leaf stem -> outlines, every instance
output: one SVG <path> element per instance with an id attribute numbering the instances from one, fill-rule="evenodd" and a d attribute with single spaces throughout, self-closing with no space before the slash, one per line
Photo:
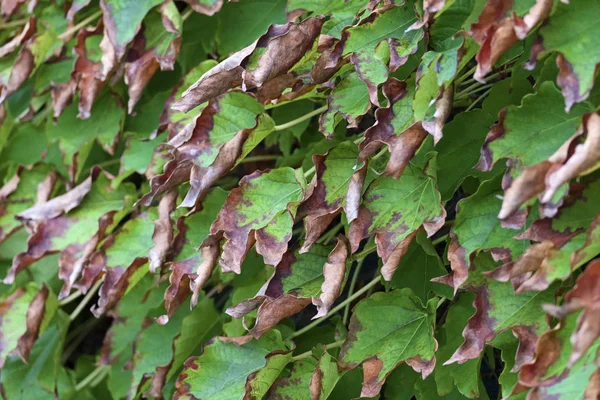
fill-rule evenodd
<path id="1" fill-rule="evenodd" d="M 186 21 L 192 14 L 195 11 L 190 7 L 181 15 L 182 22 Z"/>
<path id="2" fill-rule="evenodd" d="M 77 290 L 71 294 L 67 297 L 59 301 L 59 306 L 63 306 L 69 303 L 78 298 L 84 294 L 79 290 Z"/>
<path id="3" fill-rule="evenodd" d="M 103 281 L 103 279 L 98 279 L 90 289 L 86 295 L 79 304 L 75 310 L 71 313 L 69 317 L 72 322 L 75 318 L 76 318 L 91 299 L 99 288 Z"/>
<path id="4" fill-rule="evenodd" d="M 457 95 L 456 100 L 460 100 L 468 97 L 483 90 L 490 89 L 494 86 L 494 82 L 486 85 L 480 86 L 468 92 L 462 92 L 461 94 Z"/>
<path id="5" fill-rule="evenodd" d="M 21 20 L 10 21 L 5 23 L 0 26 L 0 30 L 5 29 L 9 29 L 14 27 L 18 27 L 26 24 L 29 20 L 29 18 L 19 19 Z"/>
<path id="6" fill-rule="evenodd" d="M 75 390 L 76 392 L 80 391 L 93 382 L 96 377 L 100 376 L 104 376 L 107 371 L 108 373 L 109 366 L 105 365 L 100 365 L 94 370 L 86 377 L 80 382 L 76 385 Z"/>
<path id="7" fill-rule="evenodd" d="M 361 269 L 364 262 L 364 258 L 363 258 L 358 261 L 358 262 L 355 269 L 353 274 L 348 292 L 350 294 L 352 294 L 356 285 L 357 280 Z M 350 303 L 347 303 L 345 306 L 343 318 L 343 325 L 347 325 L 350 309 Z"/>
<path id="8" fill-rule="evenodd" d="M 292 361 L 297 361 L 312 356 L 313 352 L 314 351 L 310 350 L 308 351 L 292 357 Z M 338 341 L 325 345 L 327 349 L 337 348 L 342 346 L 345 341 L 345 339 L 343 340 Z"/>
<path id="9" fill-rule="evenodd" d="M 477 65 L 476 65 L 470 69 L 454 81 L 455 85 L 455 87 L 457 87 L 466 79 L 470 76 L 476 71 Z"/>
<path id="10" fill-rule="evenodd" d="M 313 164 L 313 167 L 312 167 L 306 171 L 304 173 L 304 177 L 307 178 L 315 172 L 316 168 Z"/>
<path id="11" fill-rule="evenodd" d="M 364 258 L 368 255 L 374 252 L 377 248 L 376 244 L 374 244 L 370 246 L 363 249 L 361 252 L 357 253 L 353 256 L 352 257 L 353 260 L 359 260 Z"/>
<path id="12" fill-rule="evenodd" d="M 360 296 L 374 286 L 380 282 L 380 278 L 378 274 L 375 278 L 355 293 L 333 308 L 324 316 L 314 321 L 310 324 L 299 330 L 292 333 L 287 339 L 292 339 L 301 335 L 309 331 L 313 328 L 319 325 L 319 324 L 333 315 Z"/>
<path id="13" fill-rule="evenodd" d="M 74 33 L 78 32 L 82 28 L 88 24 L 93 21 L 98 17 L 102 15 L 102 10 L 98 10 L 98 11 L 81 21 L 81 22 L 70 28 L 57 37 L 58 39 L 64 42 L 68 41 Z"/>
<path id="14" fill-rule="evenodd" d="M 467 112 L 474 108 L 475 105 L 481 100 L 485 97 L 491 92 L 492 88 L 489 88 L 488 90 L 483 93 L 470 104 L 465 111 L 466 112 Z"/>
<path id="15" fill-rule="evenodd" d="M 247 157 L 240 161 L 240 163 L 247 163 L 254 162 L 269 161 L 276 160 L 282 156 L 280 155 L 276 155 L 269 154 L 265 155 L 262 155 Z"/>
<path id="16" fill-rule="evenodd" d="M 434 246 L 445 241 L 448 237 L 450 235 L 446 234 L 436 239 L 431 242 Z"/>
<path id="17" fill-rule="evenodd" d="M 287 129 L 300 123 L 308 119 L 310 119 L 314 116 L 320 114 L 325 111 L 327 110 L 328 106 L 323 106 L 319 108 L 300 117 L 286 123 L 279 125 L 274 126 L 274 131 L 279 131 Z"/>
<path id="18" fill-rule="evenodd" d="M 343 226 L 343 225 L 342 221 L 335 226 L 333 227 L 327 232 L 319 239 L 318 243 L 323 244 L 327 244 L 337 233 Z"/>

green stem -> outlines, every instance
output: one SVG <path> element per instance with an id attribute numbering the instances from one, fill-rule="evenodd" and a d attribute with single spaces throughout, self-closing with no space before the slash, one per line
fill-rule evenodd
<path id="1" fill-rule="evenodd" d="M 80 391 L 92 383 L 96 377 L 102 374 L 105 370 L 108 371 L 109 367 L 110 366 L 104 365 L 100 365 L 85 378 L 80 382 L 76 385 L 75 389 L 76 391 Z"/>
<path id="2" fill-rule="evenodd" d="M 72 322 L 75 319 L 91 299 L 99 288 L 103 281 L 103 279 L 98 279 L 90 289 L 86 295 L 83 299 L 79 304 L 75 310 L 71 313 L 69 317 Z"/>
<path id="3" fill-rule="evenodd" d="M 454 81 L 455 85 L 455 87 L 457 87 L 466 79 L 473 74 L 476 70 L 477 66 L 474 66 Z"/>
<path id="4" fill-rule="evenodd" d="M 468 92 L 463 92 L 455 98 L 457 99 L 455 100 L 460 100 L 464 98 L 468 98 L 469 96 L 484 90 L 491 89 L 494 85 L 494 83 L 493 83 L 485 85 L 481 86 L 480 86 Z"/>
<path id="5" fill-rule="evenodd" d="M 29 20 L 29 18 L 19 19 L 21 20 L 10 21 L 5 23 L 0 26 L 0 30 L 4 29 L 8 29 L 25 25 Z"/>
<path id="6" fill-rule="evenodd" d="M 337 233 L 343 226 L 343 225 L 342 221 L 340 223 L 333 227 L 326 233 L 322 236 L 318 242 L 318 243 L 323 244 L 327 244 Z"/>
<path id="7" fill-rule="evenodd" d="M 475 105 L 481 100 L 485 97 L 491 92 L 492 88 L 490 88 L 490 89 L 486 91 L 477 98 L 469 105 L 465 111 L 466 112 L 467 112 L 474 108 Z"/>
<path id="8" fill-rule="evenodd" d="M 77 290 L 67 297 L 59 301 L 59 306 L 63 306 L 67 304 L 80 297 L 83 293 L 79 290 Z"/>
<path id="9" fill-rule="evenodd" d="M 333 315 L 350 303 L 359 297 L 380 282 L 380 278 L 381 277 L 377 276 L 363 287 L 355 293 L 333 308 L 324 316 L 314 321 L 310 324 L 299 330 L 291 334 L 287 339 L 292 339 L 301 335 L 309 331 L 313 328 L 319 325 L 319 324 Z"/>
<path id="10" fill-rule="evenodd" d="M 348 293 L 351 295 L 354 291 L 359 274 L 361 269 L 364 262 L 364 258 L 363 258 L 358 261 L 358 262 L 354 271 L 351 281 Z M 343 325 L 347 325 L 347 322 L 349 317 L 350 307 L 350 303 L 347 303 L 344 310 L 343 321 Z"/>
<path id="11" fill-rule="evenodd" d="M 190 7 L 181 15 L 182 22 L 186 21 L 192 14 L 195 11 Z"/>
<path id="12" fill-rule="evenodd" d="M 364 258 L 368 255 L 374 252 L 377 248 L 376 244 L 370 245 L 372 246 L 367 247 L 360 252 L 352 256 L 352 259 L 355 260 L 359 260 Z"/>
<path id="13" fill-rule="evenodd" d="M 73 34 L 78 32 L 82 28 L 89 24 L 97 18 L 102 15 L 102 11 L 98 9 L 98 11 L 86 18 L 76 25 L 70 28 L 60 35 L 59 34 L 58 39 L 64 42 L 68 41 Z"/>
<path id="14" fill-rule="evenodd" d="M 446 234 L 432 241 L 432 243 L 434 246 L 445 241 L 448 237 L 450 235 Z"/>
<path id="15" fill-rule="evenodd" d="M 306 171 L 304 173 L 304 177 L 307 178 L 313 174 L 315 172 L 316 168 L 314 165 L 313 167 L 312 167 Z"/>
<path id="16" fill-rule="evenodd" d="M 325 111 L 326 111 L 328 107 L 327 106 L 323 106 L 319 108 L 300 117 L 286 123 L 279 125 L 274 126 L 274 131 L 279 131 L 287 129 L 300 123 L 306 120 L 310 119 L 314 116 L 320 114 Z"/>
<path id="17" fill-rule="evenodd" d="M 263 155 L 247 157 L 243 159 L 240 163 L 247 163 L 254 162 L 269 161 L 276 160 L 282 156 L 280 155 L 273 155 L 269 154 L 267 155 Z"/>
<path id="18" fill-rule="evenodd" d="M 302 360 L 302 359 L 306 358 L 311 357 L 313 353 L 312 350 L 307 351 L 296 356 L 292 357 L 292 361 Z M 345 341 L 346 340 L 341 340 L 325 345 L 327 349 L 336 348 L 341 347 Z"/>

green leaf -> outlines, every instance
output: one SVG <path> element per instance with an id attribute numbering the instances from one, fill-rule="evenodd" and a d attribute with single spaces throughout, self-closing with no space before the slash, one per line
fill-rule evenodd
<path id="1" fill-rule="evenodd" d="M 216 34 L 217 44 L 217 49 L 220 55 L 225 56 L 230 53 L 238 50 L 250 44 L 266 31 L 270 24 L 282 24 L 286 22 L 285 12 L 286 4 L 285 0 L 264 1 L 266 0 L 248 0 L 243 2 L 233 3 L 226 3 L 217 15 L 218 22 Z M 233 25 L 237 29 L 230 29 Z"/>
<path id="2" fill-rule="evenodd" d="M 291 352 L 288 344 L 281 339 L 281 334 L 276 330 L 272 330 L 258 340 L 254 339 L 241 345 L 235 343 L 236 338 L 230 339 L 222 337 L 215 338 L 212 343 L 205 347 L 201 356 L 188 359 L 185 363 L 185 368 L 178 378 L 177 387 L 180 395 L 191 395 L 197 398 L 207 399 L 224 399 L 241 398 L 247 395 L 262 397 L 277 377 L 284 366 L 291 358 Z"/>
<path id="3" fill-rule="evenodd" d="M 342 349 L 339 360 L 340 366 L 345 369 L 351 369 L 365 362 L 368 366 L 363 365 L 365 375 L 363 383 L 362 396 L 372 397 L 377 395 L 390 372 L 403 361 L 412 366 L 414 370 L 422 373 L 425 378 L 432 372 L 435 365 L 436 342 L 433 336 L 435 321 L 435 301 L 430 301 L 424 309 L 420 300 L 409 288 L 385 293 L 376 293 L 367 299 L 360 302 L 354 309 L 350 324 L 349 336 Z"/>
<path id="4" fill-rule="evenodd" d="M 567 6 L 566 4 L 558 4 L 555 11 L 548 21 L 540 30 L 543 41 L 544 51 L 559 51 L 566 60 L 558 63 L 561 70 L 558 80 L 564 95 L 567 109 L 571 108 L 574 104 L 586 99 L 593 85 L 596 66 L 600 61 L 600 49 L 596 41 L 597 31 L 593 15 L 600 10 L 599 6 L 596 2 L 587 0 L 577 0 Z M 570 32 L 566 36 L 565 32 Z"/>
<path id="5" fill-rule="evenodd" d="M 447 273 L 442 262 L 430 240 L 426 238 L 425 233 L 421 231 L 416 235 L 416 240 L 411 243 L 406 253 L 402 258 L 399 265 L 398 270 L 390 282 L 391 288 L 410 288 L 421 300 L 424 304 L 429 300 L 431 291 L 446 298 L 453 298 L 452 291 L 445 285 L 433 282 L 431 280 Z"/>
<path id="6" fill-rule="evenodd" d="M 328 138 L 333 136 L 335 127 L 342 117 L 348 121 L 349 127 L 353 127 L 357 126 L 360 119 L 370 108 L 369 93 L 367 86 L 363 81 L 359 79 L 358 75 L 350 74 L 339 82 L 332 90 L 328 99 L 328 109 L 320 118 L 320 131 Z"/>
<path id="7" fill-rule="evenodd" d="M 220 263 L 223 270 L 239 273 L 242 262 L 248 250 L 248 242 L 251 234 L 255 235 L 257 252 L 263 256 L 268 265 L 277 265 L 287 249 L 287 244 L 291 237 L 292 226 L 297 204 L 303 195 L 305 185 L 302 174 L 290 168 L 280 168 L 266 172 L 256 172 L 243 178 L 238 188 L 232 190 L 211 229 L 211 235 L 223 234 L 226 240 L 223 246 L 223 253 Z"/>
<path id="8" fill-rule="evenodd" d="M 562 97 L 552 82 L 545 82 L 540 86 L 535 94 L 525 95 L 520 106 L 509 106 L 506 111 L 506 115 L 497 128 L 498 132 L 493 134 L 494 130 L 490 132 L 482 149 L 481 159 L 477 168 L 488 171 L 499 160 L 503 158 L 515 159 L 519 161 L 519 166 L 529 166 L 545 160 L 549 157 L 568 139 L 575 133 L 580 123 L 581 115 L 592 110 L 589 104 L 584 103 L 574 106 L 568 115 L 564 110 Z M 523 146 L 523 143 L 535 143 L 535 146 Z"/>
<path id="9" fill-rule="evenodd" d="M 432 167 L 424 171 L 413 165 L 409 165 L 398 180 L 385 176 L 376 179 L 371 183 L 363 196 L 363 200 L 357 219 L 352 222 L 349 233 L 349 237 L 353 253 L 357 250 L 361 240 L 374 234 L 376 238 L 378 254 L 383 260 L 384 264 L 382 273 L 387 280 L 391 279 L 399 260 L 397 256 L 403 254 L 411 240 L 420 228 L 424 227 L 429 236 L 436 232 L 444 223 L 446 214 L 440 202 L 440 195 L 437 190 L 435 177 L 430 175 Z"/>
<path id="10" fill-rule="evenodd" d="M 303 359 L 295 361 L 289 366 L 289 375 L 284 375 L 276 379 L 266 397 L 268 399 L 274 399 L 307 400 L 311 400 L 311 396 L 309 390 L 309 386 L 316 364 L 316 360 L 312 357 L 308 357 Z"/>

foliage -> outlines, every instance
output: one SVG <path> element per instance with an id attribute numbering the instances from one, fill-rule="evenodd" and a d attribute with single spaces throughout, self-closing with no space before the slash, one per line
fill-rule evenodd
<path id="1" fill-rule="evenodd" d="M 598 73 L 600 54 L 599 2 L 595 0 L 237 0 L 4 0 L 0 2 L 0 192 L 0 392 L 5 399 L 345 399 L 356 398 L 415 399 L 462 398 L 595 399 L 600 397 L 600 234 L 600 87 Z"/>

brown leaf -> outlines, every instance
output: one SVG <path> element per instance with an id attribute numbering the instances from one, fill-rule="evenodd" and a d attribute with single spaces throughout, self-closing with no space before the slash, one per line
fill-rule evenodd
<path id="1" fill-rule="evenodd" d="M 413 125 L 399 134 L 393 124 L 394 116 L 393 105 L 407 95 L 406 84 L 394 78 L 391 78 L 383 84 L 383 93 L 389 102 L 388 107 L 382 107 L 377 109 L 375 113 L 376 123 L 365 132 L 365 140 L 359 144 L 360 152 L 358 162 L 364 162 L 371 155 L 384 145 L 387 145 L 391 155 L 384 174 L 398 178 L 410 161 L 428 134 L 420 122 Z"/>
<path id="2" fill-rule="evenodd" d="M 405 239 L 400 242 L 387 257 L 381 269 L 381 274 L 385 281 L 391 281 L 394 274 L 399 266 L 400 262 L 402 258 L 406 253 L 411 243 L 414 238 L 418 234 L 419 230 L 416 230 L 408 235 Z"/>
<path id="3" fill-rule="evenodd" d="M 45 304 L 49 294 L 48 288 L 44 285 L 42 286 L 29 305 L 26 316 L 26 332 L 19 338 L 17 346 L 19 355 L 26 364 L 35 341 L 37 340 L 42 322 L 44 317 L 45 309 Z"/>
<path id="4" fill-rule="evenodd" d="M 170 216 L 175 208 L 178 194 L 176 190 L 171 190 L 163 197 L 159 203 L 158 210 L 158 218 L 154 223 L 155 227 L 152 239 L 154 243 L 154 247 L 149 251 L 149 268 L 152 273 L 156 273 L 157 269 L 167 260 L 173 239 L 173 223 Z"/>
<path id="5" fill-rule="evenodd" d="M 27 47 L 21 48 L 21 50 L 14 63 L 7 80 L 5 81 L 1 80 L 4 77 L 0 77 L 0 103 L 2 103 L 7 97 L 13 93 L 24 83 L 25 83 L 33 71 L 34 67 L 34 57 L 31 51 Z"/>
<path id="6" fill-rule="evenodd" d="M 208 237 L 201 246 L 202 258 L 202 262 L 197 266 L 196 273 L 196 278 L 190 282 L 190 288 L 192 291 L 192 298 L 190 304 L 192 308 L 197 304 L 200 292 L 210 277 L 217 263 L 220 250 L 219 241 L 212 237 Z"/>
<path id="7" fill-rule="evenodd" d="M 89 118 L 91 109 L 96 98 L 104 86 L 104 82 L 96 77 L 101 71 L 102 66 L 101 62 L 95 62 L 90 59 L 87 54 L 86 41 L 89 37 L 100 35 L 102 34 L 102 23 L 99 23 L 97 27 L 83 29 L 78 32 L 76 45 L 73 50 L 77 57 L 75 62 L 74 69 L 71 75 L 71 79 L 77 83 L 77 88 L 80 90 L 78 107 L 79 113 L 78 117 L 84 119 Z M 54 108 L 54 114 L 55 118 L 59 116 L 65 108 Z M 66 97 L 61 103 L 67 103 Z"/>
<path id="8" fill-rule="evenodd" d="M 442 283 L 454 288 L 454 293 L 456 294 L 458 290 L 468 278 L 469 274 L 469 267 L 472 261 L 473 255 L 467 257 L 465 248 L 461 246 L 455 233 L 450 231 L 449 235 L 450 239 L 447 256 L 451 266 L 452 272 L 446 275 L 432 279 L 433 282 Z"/>
<path id="9" fill-rule="evenodd" d="M 478 63 L 474 78 L 481 82 L 485 82 L 484 77 L 503 53 L 514 45 L 517 41 L 525 38 L 531 30 L 545 19 L 552 9 L 553 0 L 537 0 L 535 4 L 522 19 L 514 13 L 506 15 L 512 6 L 512 2 L 507 0 L 492 0 L 487 3 L 479 18 L 478 22 L 471 27 L 471 36 L 482 46 L 475 58 Z"/>
<path id="10" fill-rule="evenodd" d="M 36 30 L 36 20 L 34 17 L 30 17 L 20 33 L 14 37 L 0 48 L 0 57 L 3 57 L 11 53 L 24 43 L 35 34 Z"/>
<path id="11" fill-rule="evenodd" d="M 348 258 L 349 250 L 349 244 L 347 239 L 341 234 L 337 239 L 337 243 L 335 247 L 328 256 L 328 259 L 323 268 L 324 281 L 321 287 L 321 293 L 318 299 L 313 297 L 312 302 L 317 308 L 317 314 L 311 319 L 316 319 L 326 315 L 333 304 L 341 293 L 344 279 L 346 272 L 346 262 Z"/>
<path id="12" fill-rule="evenodd" d="M 261 52 L 254 69 L 247 69 L 247 59 L 242 64 L 245 70 L 242 74 L 243 81 L 242 86 L 245 91 L 249 88 L 260 87 L 267 81 L 287 72 L 293 65 L 297 63 L 312 46 L 319 34 L 324 21 L 322 17 L 310 17 L 298 23 L 289 23 L 282 25 L 271 25 L 265 35 L 258 39 L 256 50 Z"/>
<path id="13" fill-rule="evenodd" d="M 567 314 L 582 308 L 584 309 L 577 322 L 577 326 L 571 337 L 571 342 L 573 346 L 571 355 L 567 366 L 571 367 L 590 347 L 600 335 L 600 259 L 596 259 L 591 262 L 582 274 L 578 277 L 576 286 L 566 294 L 564 304 L 560 306 L 548 306 L 544 307 L 545 310 L 556 317 L 561 318 Z"/>
<path id="14" fill-rule="evenodd" d="M 271 25 L 266 33 L 259 38 L 256 42 L 235 53 L 207 72 L 193 85 L 182 94 L 182 98 L 173 104 L 172 108 L 179 111 L 186 112 L 207 101 L 241 84 L 244 91 L 261 87 L 265 83 L 287 73 L 290 68 L 299 61 L 312 46 L 319 34 L 323 21 L 321 17 L 308 18 L 297 24 L 292 22 L 282 25 Z M 260 54 L 252 64 L 256 68 L 248 69 L 248 62 L 254 51 L 260 49 Z"/>
<path id="15" fill-rule="evenodd" d="M 210 16 L 214 15 L 214 14 L 220 10 L 223 4 L 224 0 L 217 0 L 212 2 L 212 4 L 206 4 L 205 2 L 198 0 L 185 0 L 188 4 L 195 12 Z"/>
<path id="16" fill-rule="evenodd" d="M 543 192 L 546 186 L 544 182 L 544 178 L 553 164 L 549 161 L 544 161 L 537 164 L 524 168 L 521 173 L 512 183 L 509 188 L 505 190 L 501 209 L 498 216 L 499 219 L 504 220 L 508 218 L 518 211 L 519 207 L 526 201 L 538 194 Z"/>
<path id="17" fill-rule="evenodd" d="M 580 175 L 581 175 L 598 167 L 600 163 L 600 114 L 593 113 L 584 118 L 585 130 L 587 134 L 585 142 L 576 146 L 572 155 L 561 165 L 549 171 L 546 177 L 546 190 L 542 198 L 542 202 L 549 202 L 553 197 L 557 190 L 564 184 Z"/>
<path id="18" fill-rule="evenodd" d="M 13 14 L 20 6 L 26 2 L 26 0 L 3 0 L 0 4 L 0 13 L 2 16 L 4 20 L 5 20 Z"/>
<path id="19" fill-rule="evenodd" d="M 493 158 L 492 152 L 489 147 L 490 143 L 503 137 L 505 133 L 504 122 L 506 114 L 506 108 L 504 108 L 499 112 L 498 117 L 499 121 L 490 128 L 490 130 L 486 136 L 484 143 L 481 148 L 480 153 L 481 151 L 479 163 L 474 167 L 481 171 L 491 171 L 494 163 Z"/>
<path id="20" fill-rule="evenodd" d="M 436 145 L 443 136 L 443 127 L 451 112 L 454 93 L 454 84 L 449 84 L 443 91 L 441 96 L 436 103 L 436 110 L 431 121 L 422 121 L 422 128 L 434 137 L 434 143 Z"/>
<path id="21" fill-rule="evenodd" d="M 484 273 L 485 275 L 501 282 L 506 282 L 525 274 L 539 270 L 544 268 L 543 265 L 547 257 L 551 256 L 556 250 L 554 243 L 550 241 L 544 241 L 540 243 L 532 244 L 525 252 L 525 253 L 518 257 L 516 261 L 505 264 L 492 271 Z M 519 279 L 519 282 L 514 285 L 516 292 L 523 280 Z"/>
<path id="22" fill-rule="evenodd" d="M 349 182 L 346 198 L 346 205 L 344 206 L 344 210 L 348 223 L 350 223 L 358 217 L 359 210 L 362 197 L 362 193 L 367 172 L 367 165 L 366 163 L 355 172 Z"/>

